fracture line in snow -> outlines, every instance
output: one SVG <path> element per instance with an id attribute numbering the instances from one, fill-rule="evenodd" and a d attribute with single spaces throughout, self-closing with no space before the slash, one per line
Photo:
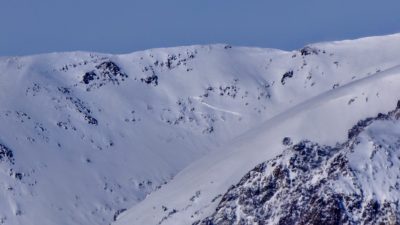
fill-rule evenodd
<path id="1" fill-rule="evenodd" d="M 240 113 L 236 112 L 223 109 L 213 106 L 203 101 L 202 100 L 200 97 L 191 97 L 194 99 L 198 101 L 202 104 L 212 109 L 223 112 L 231 114 L 237 116 L 241 117 L 242 115 Z"/>

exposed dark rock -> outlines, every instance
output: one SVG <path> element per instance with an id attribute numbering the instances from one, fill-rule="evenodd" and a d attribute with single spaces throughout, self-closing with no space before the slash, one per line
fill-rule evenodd
<path id="1" fill-rule="evenodd" d="M 117 220 L 119 215 L 127 210 L 124 208 L 122 209 L 120 209 L 115 212 L 113 217 L 113 221 L 116 221 Z"/>
<path id="2" fill-rule="evenodd" d="M 313 55 L 311 54 L 317 55 L 319 55 L 317 54 L 321 51 L 318 49 L 313 47 L 307 46 L 306 46 L 300 50 L 302 56 Z"/>
<path id="3" fill-rule="evenodd" d="M 286 82 L 286 79 L 291 78 L 292 78 L 294 73 L 292 69 L 291 71 L 289 71 L 283 74 L 282 78 L 281 79 L 281 83 L 283 86 Z"/>
<path id="4" fill-rule="evenodd" d="M 238 184 L 234 185 L 225 193 L 215 211 L 212 215 L 200 221 L 195 221 L 195 225 L 228 225 L 239 224 L 243 225 L 260 224 L 301 225 L 313 225 L 326 224 L 330 225 L 353 224 L 400 224 L 400 210 L 397 200 L 390 201 L 390 197 L 380 198 L 374 198 L 367 194 L 371 184 L 365 183 L 366 180 L 375 180 L 374 175 L 382 179 L 386 176 L 392 182 L 400 180 L 400 176 L 386 175 L 392 166 L 395 174 L 400 168 L 400 160 L 396 157 L 390 158 L 391 155 L 398 155 L 400 150 L 400 139 L 389 142 L 385 141 L 385 146 L 375 144 L 380 152 L 373 151 L 372 155 L 365 159 L 361 158 L 356 160 L 367 160 L 371 167 L 379 166 L 382 162 L 382 157 L 386 159 L 387 166 L 383 165 L 381 171 L 384 167 L 388 170 L 379 175 L 370 174 L 366 171 L 362 176 L 360 171 L 349 161 L 355 151 L 363 151 L 363 145 L 358 146 L 361 132 L 376 121 L 392 120 L 397 121 L 400 108 L 385 114 L 379 114 L 375 117 L 362 120 L 349 131 L 349 138 L 346 142 L 333 146 L 322 146 L 317 143 L 305 140 L 298 143 L 286 149 L 284 153 L 271 160 L 257 166 L 243 177 Z M 395 196 L 400 196 L 400 188 L 392 187 L 390 195 Z M 377 141 L 370 138 L 369 142 L 380 143 L 380 137 L 376 137 Z M 285 137 L 283 143 L 288 143 L 289 139 Z M 362 180 L 364 176 L 373 176 Z M 381 154 L 375 158 L 374 154 Z"/>
<path id="5" fill-rule="evenodd" d="M 224 49 L 231 49 L 233 47 L 230 45 L 226 45 L 225 44 Z"/>
<path id="6" fill-rule="evenodd" d="M 16 174 L 14 175 L 16 179 L 21 180 L 22 180 L 23 175 L 21 174 L 23 173 L 16 172 L 18 173 L 14 173 Z"/>
<path id="7" fill-rule="evenodd" d="M 293 143 L 290 137 L 285 137 L 284 139 L 283 137 L 282 143 L 283 145 L 288 146 L 292 145 Z"/>
<path id="8" fill-rule="evenodd" d="M 88 84 L 92 81 L 96 79 L 98 79 L 98 78 L 97 74 L 93 71 L 90 71 L 84 74 L 86 75 L 83 76 L 83 80 L 82 80 L 84 84 Z"/>
<path id="9" fill-rule="evenodd" d="M 11 163 L 14 163 L 14 156 L 13 152 L 10 148 L 5 145 L 0 143 L 0 162 L 5 161 L 7 161 Z"/>
<path id="10" fill-rule="evenodd" d="M 127 77 L 128 79 L 128 75 L 121 71 L 120 67 L 115 63 L 111 61 L 105 61 L 94 67 L 97 69 L 87 72 L 83 75 L 82 82 L 83 83 L 88 86 L 87 87 L 88 92 L 89 91 L 93 88 L 98 88 L 107 84 L 107 83 L 111 83 L 115 85 L 119 85 L 121 81 L 124 81 Z"/>
<path id="11" fill-rule="evenodd" d="M 145 78 L 141 78 L 141 81 L 147 84 L 153 84 L 155 86 L 159 85 L 158 84 L 158 76 L 154 74 L 153 75 Z"/>
<path id="12" fill-rule="evenodd" d="M 71 90 L 68 88 L 63 87 L 59 87 L 58 90 L 65 96 L 65 100 L 66 100 L 72 104 L 77 112 L 79 112 L 88 123 L 89 124 L 94 125 L 98 125 L 98 121 L 92 114 L 92 112 L 87 103 L 78 98 L 73 95 Z M 57 122 L 57 126 L 61 128 L 68 129 L 68 123 L 66 122 Z"/>
<path id="13" fill-rule="evenodd" d="M 96 69 L 99 69 L 101 72 L 103 76 L 107 76 L 109 77 L 116 76 L 127 77 L 127 75 L 121 72 L 121 70 L 114 62 L 110 61 L 106 61 L 96 66 Z"/>
<path id="14" fill-rule="evenodd" d="M 94 118 L 90 109 L 85 102 L 78 98 L 70 96 L 67 96 L 66 99 L 70 101 L 70 102 L 74 104 L 76 110 L 83 115 L 84 119 L 90 124 L 93 125 L 97 125 L 98 123 L 97 119 Z"/>

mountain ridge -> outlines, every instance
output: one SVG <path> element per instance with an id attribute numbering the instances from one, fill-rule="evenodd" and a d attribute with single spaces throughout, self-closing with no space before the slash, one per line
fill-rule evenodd
<path id="1" fill-rule="evenodd" d="M 214 177 L 214 178 L 202 181 L 196 181 L 191 190 L 187 194 L 183 194 L 181 189 L 177 189 L 180 195 L 185 195 L 184 197 L 180 197 L 177 201 L 172 200 L 173 196 L 177 197 L 173 193 L 172 189 L 176 189 L 180 186 L 185 186 L 183 187 L 188 188 L 187 184 L 183 185 L 183 183 L 176 183 L 176 185 L 171 186 L 171 190 L 166 190 L 165 192 L 173 195 L 169 198 L 166 196 L 161 195 L 149 196 L 151 198 L 146 200 L 140 204 L 136 208 L 138 209 L 131 210 L 132 215 L 129 215 L 129 212 L 121 216 L 121 222 L 116 224 L 129 224 L 130 220 L 132 224 L 139 223 L 146 221 L 152 221 L 152 223 L 156 224 L 160 221 L 160 224 L 186 224 L 191 222 L 189 221 L 195 222 L 192 218 L 201 217 L 201 214 L 206 214 L 211 212 L 210 210 L 204 213 L 202 207 L 213 202 L 215 196 L 221 196 L 222 192 L 213 192 L 213 194 L 209 194 L 210 190 L 206 188 L 202 189 L 201 183 L 206 186 L 211 180 L 213 183 L 217 182 L 225 182 L 220 180 L 228 180 L 229 178 L 218 177 Z M 358 90 L 360 86 L 353 84 L 349 84 L 349 87 L 345 87 L 346 85 L 340 88 L 345 88 L 349 91 L 347 93 L 343 93 L 344 98 L 339 98 L 341 105 L 336 108 L 342 109 L 346 109 L 347 105 L 351 105 L 355 101 L 352 101 L 353 98 L 357 99 L 364 95 L 364 96 L 368 96 L 368 92 L 373 93 L 375 90 L 381 93 L 379 87 L 387 87 L 392 86 L 391 91 L 387 90 L 385 97 L 381 97 L 385 100 L 385 107 L 382 107 L 382 99 L 374 103 L 378 106 L 363 108 L 364 112 L 359 109 L 356 111 L 361 115 L 354 115 L 353 116 L 354 112 L 344 115 L 351 115 L 356 118 L 354 120 L 345 122 L 345 126 L 340 128 L 341 132 L 335 132 L 338 133 L 334 135 L 330 134 L 329 136 L 334 136 L 327 138 L 322 137 L 319 141 L 325 142 L 329 139 L 331 139 L 332 144 L 339 140 L 338 135 L 343 138 L 347 138 L 347 130 L 360 119 L 370 116 L 373 116 L 382 111 L 389 111 L 393 105 L 397 102 L 399 96 L 395 94 L 396 92 L 394 87 L 399 83 L 393 84 L 391 83 L 397 79 L 399 69 L 396 66 L 396 68 L 389 69 L 389 71 L 378 72 L 378 74 L 373 76 L 368 77 L 363 80 L 354 81 L 354 83 L 359 83 L 359 82 L 368 84 L 368 88 L 363 88 L 362 90 Z M 194 176 L 201 180 L 204 179 L 199 177 L 199 174 L 203 174 L 205 177 L 210 176 L 205 174 L 208 174 L 219 173 L 216 171 L 222 170 L 222 166 L 233 170 L 234 167 L 233 161 L 239 162 L 239 157 L 246 158 L 248 161 L 249 159 L 248 155 L 251 153 L 246 153 L 242 152 L 242 154 L 234 159 L 231 159 L 232 163 L 222 163 L 222 165 L 217 168 L 205 172 L 201 170 L 202 163 L 203 165 L 205 168 L 214 167 L 212 163 L 207 164 L 206 161 L 211 160 L 213 163 L 212 159 L 216 155 L 211 155 L 208 159 L 204 159 L 201 164 L 198 162 L 199 168 L 190 170 L 185 172 L 190 176 Z M 265 137 L 258 140 L 259 144 L 249 144 L 249 141 L 240 144 L 240 140 L 230 146 L 224 146 L 227 148 L 234 146 L 233 148 L 239 149 L 241 144 L 244 149 L 249 148 L 251 149 L 253 145 L 258 147 L 263 146 L 263 143 L 273 146 L 278 146 L 282 143 L 280 142 L 285 135 L 293 136 L 287 133 L 278 138 L 275 138 L 274 145 L 271 141 L 271 137 L 264 141 Z M 201 203 L 194 204 L 189 201 L 191 195 L 197 191 L 195 190 L 201 190 L 201 193 L 207 193 L 202 198 L 206 198 L 206 200 L 203 199 Z M 169 208 L 177 209 L 169 217 L 168 214 L 172 211 L 166 211 L 164 214 L 160 213 L 160 214 L 165 216 L 158 216 L 159 212 L 154 208 L 161 204 Z M 241 163 L 242 166 L 235 166 L 237 169 L 230 171 L 221 172 L 221 176 L 226 176 L 229 174 L 233 174 L 241 170 L 246 170 Z M 236 154 L 240 152 L 236 151 L 229 150 L 224 152 L 226 153 L 224 157 L 219 157 L 215 162 L 216 164 L 221 163 L 220 160 L 229 154 Z M 378 87 L 371 88 L 376 84 L 376 81 L 381 81 L 382 79 L 386 85 L 377 85 Z M 246 136 L 253 136 L 262 132 L 256 129 L 255 131 L 250 131 L 251 134 Z M 135 219 L 142 218 L 146 218 L 147 215 L 149 220 L 135 220 L 134 213 L 138 213 L 138 217 Z M 229 188 L 229 185 L 236 182 L 231 180 L 226 183 L 225 189 Z M 259 158 L 263 156 L 262 152 L 259 152 L 252 157 Z M 181 182 L 194 182 L 193 180 L 182 178 Z M 357 97 L 346 94 L 348 93 L 359 93 Z M 369 115 L 365 115 L 365 112 L 371 111 L 371 108 L 375 111 L 370 113 Z M 334 111 L 335 107 L 331 109 L 326 109 L 324 112 Z M 332 125 L 336 122 L 341 121 L 335 117 L 337 119 L 332 119 L 333 122 Z M 316 133 L 311 135 L 311 137 L 318 136 L 319 131 Z M 339 90 L 336 89 L 329 92 L 338 93 Z M 152 213 L 149 214 L 145 213 L 146 209 Z M 299 136 L 299 133 L 294 132 L 295 136 Z M 325 114 L 320 112 L 317 114 L 311 114 L 315 115 Z M 391 81 L 388 81 L 387 77 L 391 77 Z M 391 92 L 398 97 L 391 96 Z M 153 212 L 150 208 L 150 206 L 154 207 Z M 303 121 L 309 121 L 309 119 L 303 119 Z M 357 91 L 351 90 L 355 87 Z M 368 102 L 368 97 L 367 97 L 365 102 Z M 388 102 L 388 98 L 393 99 Z M 319 124 L 314 119 L 314 123 Z M 158 221 L 154 218 L 160 218 L 159 220 Z M 382 77 L 381 74 L 387 74 Z M 321 98 L 319 95 L 315 98 Z M 313 107 L 307 108 L 313 110 Z M 162 221 L 161 218 L 167 218 Z M 280 113 L 277 117 L 281 117 Z M 294 140 L 302 140 L 297 138 Z M 200 208 L 202 210 L 195 211 Z M 186 210 L 191 212 L 183 212 Z M 148 204 L 143 204 L 147 201 Z M 326 100 L 320 100 L 323 102 Z M 298 110 L 294 110 L 295 113 Z M 328 113 L 329 116 L 332 113 Z M 153 216 L 157 214 L 157 217 Z M 254 161 L 253 165 L 256 164 Z M 182 204 L 179 203 L 181 200 Z M 318 103 L 312 102 L 314 104 Z M 280 150 L 275 150 L 278 152 Z M 200 199 L 196 201 L 200 201 L 201 197 Z M 186 208 L 184 210 L 181 208 Z M 249 165 L 252 165 L 250 162 Z M 219 187 L 215 187 L 216 189 Z M 157 191 L 159 192 L 163 190 Z M 153 193 L 153 195 L 157 193 Z M 164 202 L 164 198 L 166 198 Z M 213 208 L 212 206 L 209 208 Z M 223 190 L 224 188 L 220 189 Z"/>
<path id="2" fill-rule="evenodd" d="M 257 166 L 243 177 L 238 184 L 229 188 L 228 192 L 223 196 L 214 214 L 201 221 L 195 222 L 194 224 L 338 224 L 395 224 L 399 223 L 396 195 L 400 189 L 399 183 L 395 175 L 398 168 L 397 158 L 390 155 L 397 155 L 399 147 L 396 140 L 399 112 L 400 100 L 395 110 L 359 121 L 349 132 L 347 141 L 333 146 L 322 146 L 307 140 L 294 144 L 288 138 L 285 144 L 289 147 L 284 152 L 273 159 Z M 393 129 L 380 130 L 377 137 L 372 130 L 379 129 L 389 124 Z"/>
<path id="3" fill-rule="evenodd" d="M 12 151 L 12 161 L 0 161 L 0 177 L 3 181 L 0 197 L 6 199 L 0 203 L 0 219 L 6 224 L 19 224 L 34 223 L 44 225 L 49 224 L 107 224 L 126 217 L 130 210 L 122 211 L 152 198 L 148 194 L 162 191 L 176 175 L 205 155 L 215 154 L 243 133 L 301 103 L 329 91 L 388 69 L 397 65 L 400 52 L 398 35 L 379 38 L 375 44 L 354 41 L 350 43 L 312 44 L 302 49 L 289 52 L 271 49 L 236 47 L 225 45 L 202 45 L 150 50 L 118 55 L 79 52 L 44 54 L 34 56 L 2 58 L 0 64 L 0 146 L 4 146 L 2 155 L 11 156 L 8 150 Z M 385 109 L 394 98 L 386 95 L 395 86 L 388 84 L 386 90 L 380 93 L 382 99 L 386 99 L 381 106 L 372 92 L 368 96 L 353 92 L 340 101 L 345 106 L 355 96 L 349 105 L 357 106 L 367 98 L 377 106 L 373 110 L 366 108 L 367 112 Z M 157 205 L 157 210 L 164 208 Z"/>

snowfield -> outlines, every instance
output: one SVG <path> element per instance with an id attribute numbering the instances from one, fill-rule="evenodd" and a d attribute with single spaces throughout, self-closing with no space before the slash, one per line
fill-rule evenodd
<path id="1" fill-rule="evenodd" d="M 212 215 L 227 190 L 258 164 L 271 159 L 280 154 L 288 147 L 281 143 L 285 136 L 295 143 L 308 139 L 323 145 L 333 145 L 346 141 L 349 130 L 360 120 L 393 110 L 400 98 L 400 66 L 400 34 L 354 40 L 313 44 L 292 52 L 270 49 L 235 47 L 224 45 L 194 46 L 150 50 L 123 55 L 114 55 L 80 52 L 58 53 L 21 57 L 4 57 L 0 59 L 0 210 L 0 223 L 9 224 L 116 224 L 122 225 L 151 224 L 190 224 Z"/>
<path id="2" fill-rule="evenodd" d="M 235 184 L 249 171 L 257 164 L 270 159 L 283 152 L 286 147 L 281 141 L 286 137 L 290 137 L 293 142 L 299 142 L 305 139 L 314 141 L 322 145 L 334 145 L 338 142 L 343 142 L 347 139 L 348 131 L 362 118 L 372 117 L 381 112 L 387 112 L 396 108 L 397 100 L 400 99 L 400 94 L 397 90 L 400 84 L 400 67 L 376 74 L 364 79 L 354 82 L 311 99 L 267 121 L 218 150 L 193 163 L 182 171 L 170 182 L 159 190 L 153 193 L 142 202 L 120 217 L 119 224 L 190 224 L 211 214 L 215 209 L 220 199 L 231 185 Z M 348 104 L 354 98 L 363 99 L 357 103 Z M 364 98 L 369 98 L 367 102 Z"/>

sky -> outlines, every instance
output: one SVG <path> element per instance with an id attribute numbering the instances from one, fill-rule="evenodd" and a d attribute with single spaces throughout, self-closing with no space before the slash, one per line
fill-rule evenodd
<path id="1" fill-rule="evenodd" d="M 110 53 L 125 53 L 152 48 L 199 44 L 225 43 L 237 46 L 252 46 L 274 48 L 289 50 L 296 49 L 310 43 L 334 40 L 351 39 L 366 36 L 390 34 L 400 32 L 400 1 L 395 0 L 247 0 L 101 0 L 0 0 L 0 56 L 24 55 L 65 51 L 90 51 Z"/>

